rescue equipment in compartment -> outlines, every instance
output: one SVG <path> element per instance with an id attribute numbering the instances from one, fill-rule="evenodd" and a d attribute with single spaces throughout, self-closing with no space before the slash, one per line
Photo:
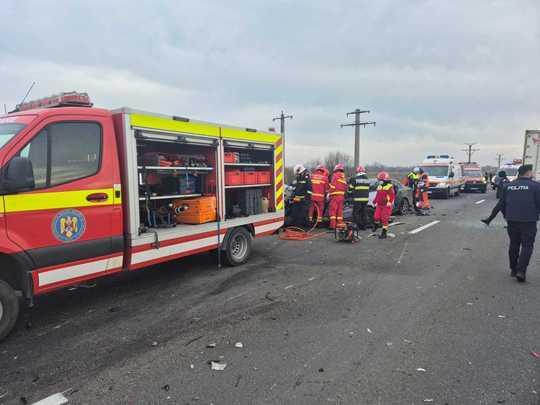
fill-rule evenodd
<path id="1" fill-rule="evenodd" d="M 155 207 L 151 207 L 147 204 L 147 226 L 151 228 L 171 228 L 177 226 L 176 216 L 182 212 L 187 211 L 190 207 L 186 205 L 182 205 L 176 206 L 172 203 L 161 205 Z"/>
<path id="2" fill-rule="evenodd" d="M 339 242 L 357 243 L 360 239 L 358 227 L 355 223 L 348 222 L 346 223 L 342 223 L 337 225 L 335 229 L 335 239 Z"/>

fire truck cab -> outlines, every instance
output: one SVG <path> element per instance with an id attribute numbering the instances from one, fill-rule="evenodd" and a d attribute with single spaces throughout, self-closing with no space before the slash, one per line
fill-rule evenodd
<path id="1" fill-rule="evenodd" d="M 478 163 L 473 162 L 469 163 L 461 163 L 463 173 L 464 181 L 463 192 L 479 191 L 482 193 L 487 193 L 487 183 L 481 171 L 481 167 Z"/>
<path id="2" fill-rule="evenodd" d="M 72 92 L 19 105 L 15 111 L 0 117 L 0 340 L 11 331 L 17 319 L 22 299 L 31 305 L 35 296 L 89 280 L 215 249 L 218 256 L 231 265 L 243 264 L 249 258 L 252 238 L 271 234 L 281 227 L 284 220 L 282 138 L 279 134 L 192 120 L 188 118 L 150 113 L 124 108 L 112 111 L 93 107 L 87 94 Z"/>

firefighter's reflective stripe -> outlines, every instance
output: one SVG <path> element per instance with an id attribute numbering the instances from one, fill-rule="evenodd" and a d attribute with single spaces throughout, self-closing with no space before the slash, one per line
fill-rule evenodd
<path id="1" fill-rule="evenodd" d="M 369 200 L 369 198 L 354 198 L 353 201 L 358 202 L 368 202 Z"/>
<path id="2" fill-rule="evenodd" d="M 348 184 L 347 181 L 341 178 L 338 178 L 337 181 L 344 184 Z"/>
<path id="3" fill-rule="evenodd" d="M 115 188 L 108 188 L 106 189 L 98 189 L 54 192 L 42 192 L 24 193 L 4 196 L 4 213 L 31 211 L 36 211 L 54 209 L 116 205 L 121 205 L 121 198 L 114 197 Z M 107 194 L 107 199 L 100 201 L 88 201 L 87 198 L 90 194 Z"/>
<path id="4" fill-rule="evenodd" d="M 312 178 L 312 184 L 322 184 L 327 183 L 323 180 L 320 180 L 313 177 Z"/>
<path id="5" fill-rule="evenodd" d="M 351 185 L 351 189 L 358 190 L 356 191 L 365 190 L 369 190 L 369 186 L 358 186 L 352 187 Z"/>
<path id="6" fill-rule="evenodd" d="M 317 197 L 324 197 L 324 194 L 316 193 L 312 193 L 312 196 Z"/>
<path id="7" fill-rule="evenodd" d="M 343 195 L 346 193 L 343 191 L 334 191 L 336 192 L 332 192 L 328 195 L 332 196 L 335 195 Z"/>

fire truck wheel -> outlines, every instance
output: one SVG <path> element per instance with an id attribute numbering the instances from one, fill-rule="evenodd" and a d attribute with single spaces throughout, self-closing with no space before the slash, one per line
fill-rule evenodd
<path id="1" fill-rule="evenodd" d="M 6 337 L 12 330 L 18 317 L 19 311 L 19 300 L 13 288 L 7 283 L 1 280 L 0 281 L 0 340 Z"/>
<path id="2" fill-rule="evenodd" d="M 233 266 L 241 265 L 247 261 L 251 253 L 251 247 L 252 239 L 251 235 L 247 229 L 242 227 L 233 229 L 227 241 L 227 245 L 225 251 L 225 260 L 228 265 Z"/>

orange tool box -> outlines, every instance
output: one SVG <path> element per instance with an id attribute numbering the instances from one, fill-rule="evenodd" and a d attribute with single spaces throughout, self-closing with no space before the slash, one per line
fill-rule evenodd
<path id="1" fill-rule="evenodd" d="M 243 183 L 243 176 L 241 171 L 239 170 L 227 170 L 225 173 L 225 185 L 230 186 L 238 185 L 242 185 Z"/>
<path id="2" fill-rule="evenodd" d="M 268 171 L 258 171 L 257 174 L 257 184 L 270 184 L 271 182 L 271 173 Z"/>
<path id="3" fill-rule="evenodd" d="M 205 196 L 193 199 L 178 199 L 173 202 L 174 208 L 179 211 L 176 215 L 176 223 L 193 224 L 200 224 L 208 222 L 216 221 L 216 196 Z"/>
<path id="4" fill-rule="evenodd" d="M 243 182 L 242 184 L 246 185 L 250 185 L 257 184 L 257 172 L 253 171 L 244 171 L 243 173 L 242 171 L 243 178 Z"/>

